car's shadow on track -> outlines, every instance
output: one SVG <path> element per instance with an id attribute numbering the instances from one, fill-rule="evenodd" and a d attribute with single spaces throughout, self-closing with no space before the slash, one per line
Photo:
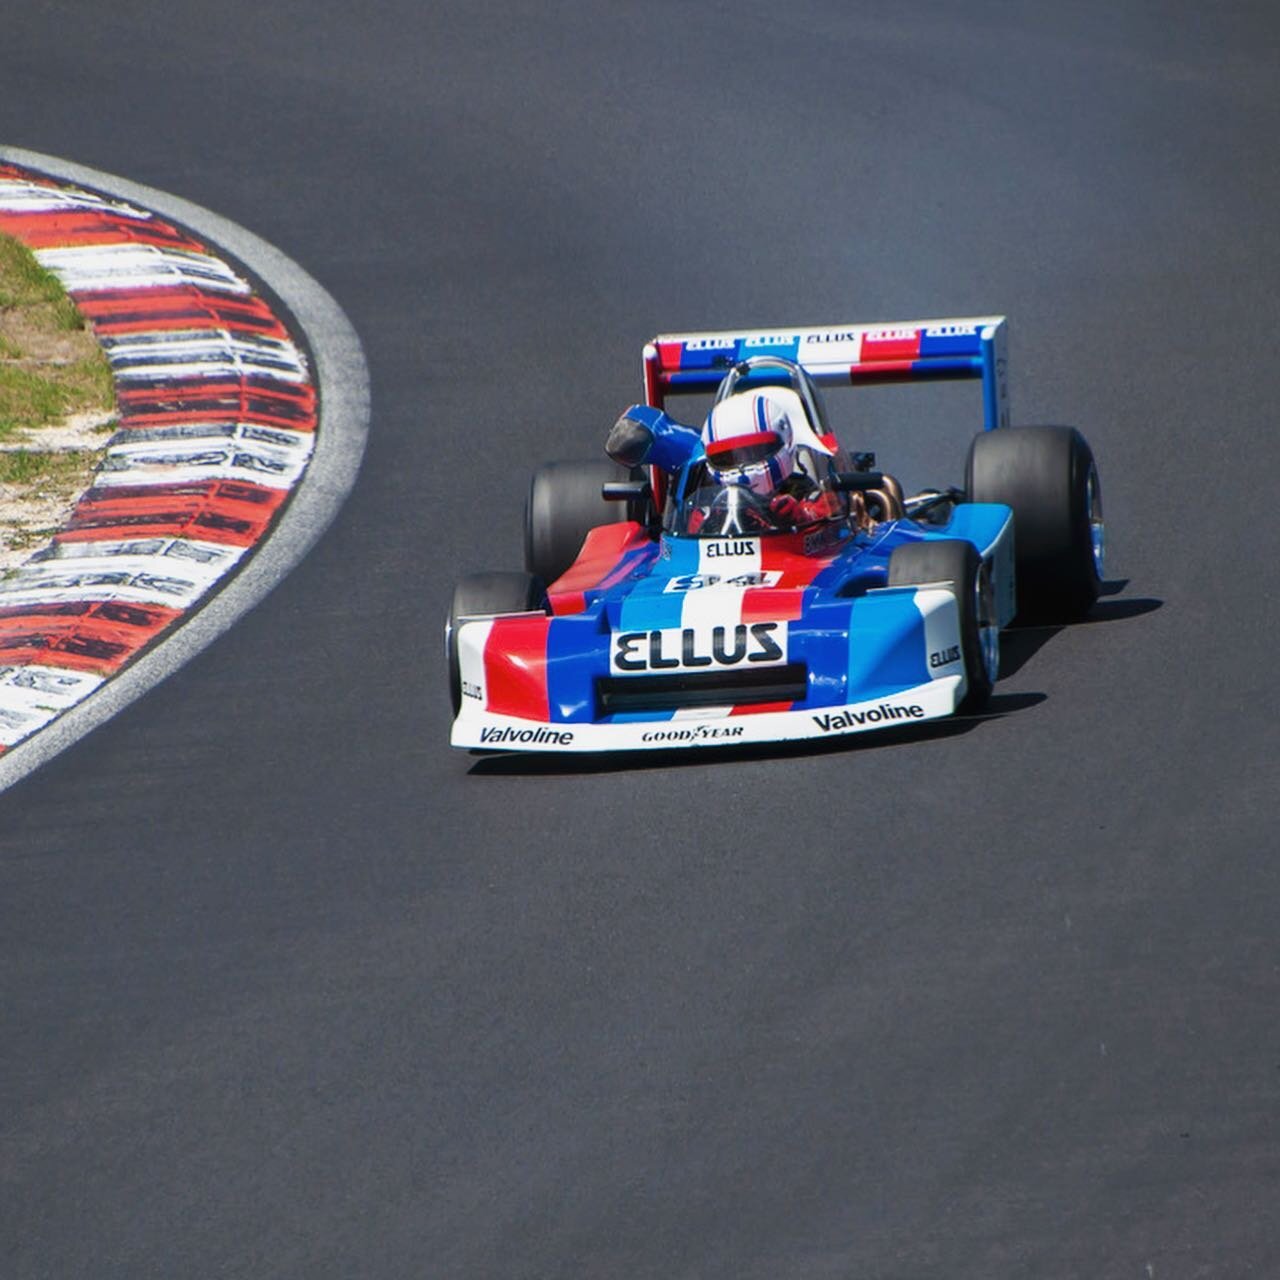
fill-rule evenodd
<path id="1" fill-rule="evenodd" d="M 597 755 L 538 754 L 532 753 L 479 755 L 468 772 L 478 776 L 549 776 L 582 775 L 771 759 L 790 759 L 862 751 L 956 737 L 970 732 L 981 723 L 1020 711 L 1046 700 L 1043 693 L 993 694 L 982 714 L 958 715 L 924 724 L 825 739 L 809 739 L 792 743 L 769 743 L 689 749 L 621 752 Z"/>
<path id="2" fill-rule="evenodd" d="M 1021 625 L 1016 622 L 1002 634 L 999 679 L 1005 679 L 1019 671 L 1047 642 L 1064 629 L 1061 624 L 1043 625 Z M 1141 616 L 1163 607 L 1163 601 L 1155 598 L 1143 597 L 1111 599 L 1128 585 L 1128 579 L 1107 581 L 1102 585 L 1100 598 L 1086 617 L 1070 625 L 1090 625 L 1120 621 Z"/>

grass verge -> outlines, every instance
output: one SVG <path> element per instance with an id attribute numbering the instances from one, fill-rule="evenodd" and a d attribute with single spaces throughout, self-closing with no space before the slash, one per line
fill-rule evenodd
<path id="1" fill-rule="evenodd" d="M 33 545 L 61 528 L 76 496 L 89 486 L 113 424 L 114 388 L 109 365 L 81 315 L 54 275 L 43 268 L 29 249 L 14 239 L 0 234 L 0 566 L 13 564 Z"/>
<path id="2" fill-rule="evenodd" d="M 0 443 L 20 438 L 23 433 L 62 423 L 69 414 L 111 407 L 112 375 L 104 360 L 93 357 L 52 365 L 34 365 L 25 357 L 7 357 L 0 353 Z"/>
<path id="3" fill-rule="evenodd" d="M 57 330 L 67 332 L 83 330 L 83 319 L 74 303 L 66 294 L 56 276 L 41 265 L 29 249 L 14 238 L 0 234 L 0 311 L 18 310 L 36 315 Z"/>

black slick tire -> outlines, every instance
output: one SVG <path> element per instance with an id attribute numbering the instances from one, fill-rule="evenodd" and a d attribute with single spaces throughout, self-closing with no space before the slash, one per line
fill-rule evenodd
<path id="1" fill-rule="evenodd" d="M 540 467 L 532 477 L 525 515 L 525 561 L 527 570 L 548 584 L 553 583 L 574 563 L 589 531 L 598 526 L 632 519 L 627 502 L 606 500 L 602 495 L 603 484 L 628 479 L 630 472 L 607 459 L 573 462 L 551 462 Z"/>
<path id="2" fill-rule="evenodd" d="M 995 604 L 987 569 L 973 544 L 963 540 L 930 540 L 902 545 L 893 550 L 889 564 L 888 585 L 892 587 L 939 583 L 948 585 L 957 602 L 962 655 L 967 689 L 958 709 L 967 713 L 979 710 L 990 697 L 998 664 L 998 633 L 996 629 Z M 995 645 L 993 654 L 983 645 Z"/>
<path id="3" fill-rule="evenodd" d="M 445 638 L 451 701 L 455 717 L 461 708 L 461 684 L 456 632 L 458 620 L 467 616 L 534 611 L 545 609 L 546 593 L 543 583 L 534 575 L 517 572 L 485 572 L 465 576 L 455 587 L 446 624 Z"/>
<path id="4" fill-rule="evenodd" d="M 978 434 L 970 448 L 966 468 L 966 488 L 969 501 L 1003 503 L 1013 509 L 1018 621 L 1069 622 L 1085 615 L 1098 597 L 1101 581 L 1094 539 L 1101 546 L 1102 528 L 1101 488 L 1091 448 L 1078 429 L 1062 426 L 1029 426 L 998 429 Z"/>

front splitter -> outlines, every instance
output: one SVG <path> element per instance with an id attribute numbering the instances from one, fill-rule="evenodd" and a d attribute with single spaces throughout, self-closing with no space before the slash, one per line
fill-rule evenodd
<path id="1" fill-rule="evenodd" d="M 521 752 L 608 752 L 743 745 L 830 738 L 921 723 L 953 714 L 965 691 L 962 675 L 942 677 L 883 697 L 832 707 L 747 714 L 740 709 L 706 709 L 696 715 L 686 712 L 670 720 L 599 723 L 538 723 L 464 707 L 451 728 L 451 746 L 470 749 Z"/>

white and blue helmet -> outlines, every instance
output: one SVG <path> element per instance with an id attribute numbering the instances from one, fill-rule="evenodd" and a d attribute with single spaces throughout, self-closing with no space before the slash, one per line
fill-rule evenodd
<path id="1" fill-rule="evenodd" d="M 707 473 L 718 484 L 746 487 L 767 500 L 795 469 L 794 435 L 788 412 L 764 390 L 734 395 L 716 404 L 707 418 L 703 433 Z"/>

